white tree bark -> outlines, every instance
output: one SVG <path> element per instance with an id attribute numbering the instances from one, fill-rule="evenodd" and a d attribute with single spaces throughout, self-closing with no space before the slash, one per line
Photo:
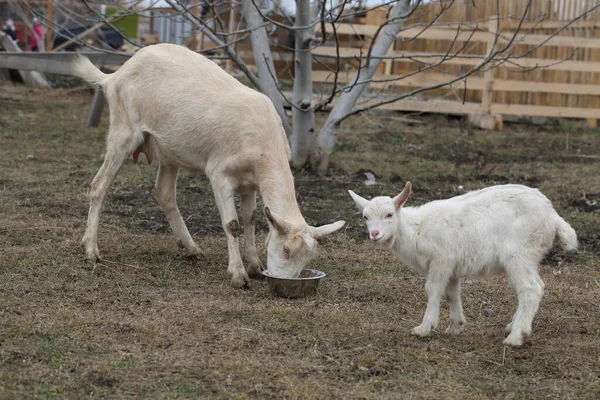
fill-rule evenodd
<path id="1" fill-rule="evenodd" d="M 310 155 L 311 169 L 320 175 L 324 175 L 327 171 L 331 154 L 334 148 L 341 129 L 343 118 L 353 109 L 372 78 L 381 62 L 381 57 L 385 56 L 404 23 L 404 18 L 410 13 L 410 0 L 400 0 L 394 7 L 389 18 L 389 22 L 381 31 L 373 44 L 371 56 L 349 82 L 354 84 L 350 90 L 342 93 L 339 100 L 333 108 L 320 132 Z"/>
<path id="2" fill-rule="evenodd" d="M 262 92 L 270 98 L 282 120 L 285 131 L 288 136 L 291 134 L 291 129 L 286 119 L 283 104 L 283 97 L 278 87 L 278 83 L 276 79 L 276 72 L 273 61 L 266 28 L 262 17 L 251 0 L 244 0 L 241 11 L 247 28 L 251 30 L 250 37 L 254 60 L 257 67 L 258 78 L 261 84 Z M 254 4 L 261 5 L 258 0 Z"/>
<path id="3" fill-rule="evenodd" d="M 313 92 L 312 77 L 312 59 L 311 44 L 314 38 L 314 28 L 307 28 L 311 23 L 313 12 L 311 8 L 310 0 L 296 0 L 295 36 L 295 51 L 294 80 L 292 100 L 293 108 L 293 131 L 290 141 L 292 156 L 292 165 L 297 168 L 301 168 L 307 161 L 314 142 L 314 134 L 315 120 L 312 96 Z M 298 27 L 306 27 L 301 29 Z"/>

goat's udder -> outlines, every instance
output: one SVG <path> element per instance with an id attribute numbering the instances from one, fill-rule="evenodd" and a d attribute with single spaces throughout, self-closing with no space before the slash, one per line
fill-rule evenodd
<path id="1" fill-rule="evenodd" d="M 144 153 L 146 157 L 148 164 L 151 164 L 152 160 L 147 151 L 141 147 L 144 145 L 140 145 L 134 152 L 133 155 L 133 159 L 135 164 L 137 164 L 139 159 L 139 155 L 140 153 Z"/>

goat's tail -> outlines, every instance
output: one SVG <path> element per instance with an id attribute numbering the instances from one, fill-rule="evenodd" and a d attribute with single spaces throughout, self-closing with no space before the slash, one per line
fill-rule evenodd
<path id="1" fill-rule="evenodd" d="M 80 55 L 75 58 L 72 64 L 72 68 L 76 75 L 81 78 L 95 85 L 101 86 L 105 86 L 109 75 L 104 73 L 99 69 L 95 66 L 92 63 L 87 57 Z"/>
<path id="2" fill-rule="evenodd" d="M 556 215 L 557 229 L 557 235 L 558 241 L 561 247 L 566 251 L 572 251 L 576 250 L 578 246 L 578 242 L 576 233 L 574 229 L 565 221 L 560 216 Z"/>

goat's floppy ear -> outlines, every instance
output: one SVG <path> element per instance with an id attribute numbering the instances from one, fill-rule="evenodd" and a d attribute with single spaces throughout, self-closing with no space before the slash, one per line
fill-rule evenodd
<path id="1" fill-rule="evenodd" d="M 270 211 L 269 207 L 265 206 L 264 209 L 264 213 L 268 221 L 270 226 L 277 230 L 280 235 L 286 235 L 289 231 L 289 225 L 282 219 Z"/>
<path id="2" fill-rule="evenodd" d="M 403 190 L 400 194 L 393 198 L 393 202 L 397 209 L 401 208 L 405 203 L 408 199 L 412 193 L 412 186 L 410 182 L 407 182 L 404 189 Z"/>
<path id="3" fill-rule="evenodd" d="M 345 225 L 345 221 L 338 221 L 331 224 L 325 225 L 318 227 L 313 227 L 309 226 L 309 232 L 311 236 L 315 239 L 319 239 L 321 237 L 325 236 L 338 230 Z"/>
<path id="4" fill-rule="evenodd" d="M 367 205 L 370 204 L 368 200 L 358 195 L 351 190 L 348 190 L 348 192 L 354 201 L 358 209 L 362 212 Z"/>

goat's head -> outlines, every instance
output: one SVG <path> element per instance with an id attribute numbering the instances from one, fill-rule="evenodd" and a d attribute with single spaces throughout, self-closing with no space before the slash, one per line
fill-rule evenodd
<path id="1" fill-rule="evenodd" d="M 317 239 L 336 231 L 344 226 L 345 221 L 338 221 L 334 223 L 317 227 L 312 227 L 305 224 L 299 227 L 293 225 L 271 212 L 269 208 L 265 207 L 264 212 L 268 222 L 270 230 L 267 240 L 267 267 L 271 276 L 283 278 L 295 278 L 299 276 L 302 270 L 317 254 Z"/>
<path id="2" fill-rule="evenodd" d="M 396 238 L 398 227 L 399 210 L 403 206 L 410 196 L 412 192 L 411 182 L 407 182 L 405 187 L 402 192 L 393 198 L 385 196 L 376 197 L 369 201 L 350 190 L 348 192 L 355 202 L 360 212 L 361 211 L 369 233 L 370 238 L 373 243 L 384 246 L 392 246 Z"/>

